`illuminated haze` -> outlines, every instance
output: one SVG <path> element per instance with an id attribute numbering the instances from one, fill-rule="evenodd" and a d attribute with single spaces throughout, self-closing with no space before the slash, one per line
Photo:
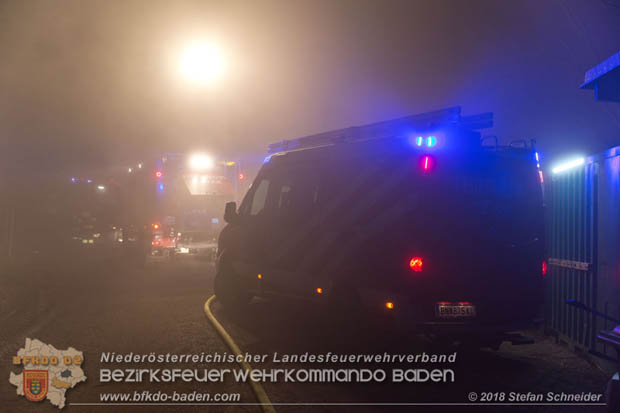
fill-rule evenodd
<path id="1" fill-rule="evenodd" d="M 497 125 L 492 132 L 503 139 L 535 138 L 548 158 L 574 152 L 591 153 L 620 143 L 620 105 L 594 102 L 592 92 L 577 89 L 586 70 L 620 49 L 620 2 L 610 1 L 386 1 L 193 1 L 0 1 L 0 139 L 4 177 L 78 171 L 130 164 L 162 153 L 202 150 L 227 156 L 262 154 L 268 142 L 460 104 L 467 114 L 494 110 Z M 180 79 L 179 56 L 184 47 L 196 42 L 214 45 L 226 55 L 225 73 L 210 85 L 197 85 Z"/>

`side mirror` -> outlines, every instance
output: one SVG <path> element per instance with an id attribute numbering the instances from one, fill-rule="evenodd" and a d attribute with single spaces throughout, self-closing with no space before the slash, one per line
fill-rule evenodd
<path id="1" fill-rule="evenodd" d="M 225 206 L 224 219 L 227 223 L 231 223 L 235 221 L 238 216 L 237 211 L 237 207 L 235 202 L 227 202 Z"/>

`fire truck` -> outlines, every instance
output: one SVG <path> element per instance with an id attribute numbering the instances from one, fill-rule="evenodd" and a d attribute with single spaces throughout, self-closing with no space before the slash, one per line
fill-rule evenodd
<path id="1" fill-rule="evenodd" d="M 157 160 L 150 179 L 154 194 L 151 225 L 151 256 L 167 257 L 198 255 L 213 257 L 217 246 L 216 238 L 223 225 L 222 213 L 227 202 L 236 200 L 238 191 L 244 178 L 239 161 L 220 160 L 205 154 L 165 153 Z"/>

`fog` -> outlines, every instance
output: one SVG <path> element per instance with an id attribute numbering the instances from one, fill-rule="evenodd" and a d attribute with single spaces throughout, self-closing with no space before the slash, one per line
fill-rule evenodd
<path id="1" fill-rule="evenodd" d="M 494 111 L 497 127 L 485 133 L 498 135 L 504 143 L 512 139 L 535 139 L 548 162 L 571 153 L 592 153 L 620 143 L 620 106 L 594 101 L 592 92 L 578 89 L 585 71 L 620 49 L 620 4 L 617 0 L 473 1 L 140 1 L 19 1 L 0 1 L 0 143 L 4 179 L 12 179 L 16 174 L 40 176 L 58 173 L 90 173 L 94 170 L 133 163 L 166 152 L 181 152 L 197 149 L 232 157 L 262 154 L 269 142 L 348 126 L 357 125 L 460 104 L 465 114 Z M 183 80 L 176 69 L 181 48 L 194 40 L 216 43 L 228 61 L 226 73 L 214 84 L 203 88 Z"/>

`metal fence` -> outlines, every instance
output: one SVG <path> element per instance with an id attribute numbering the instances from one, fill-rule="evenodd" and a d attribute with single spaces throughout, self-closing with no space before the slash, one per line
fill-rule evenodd
<path id="1" fill-rule="evenodd" d="M 546 324 L 563 339 L 586 351 L 602 357 L 612 357 L 616 355 L 595 341 L 599 330 L 612 327 L 614 320 L 620 319 L 620 199 L 620 151 L 615 148 L 604 153 L 589 157 L 583 165 L 554 175 L 547 180 L 546 191 L 548 256 L 549 271 L 547 276 L 546 307 Z"/>
<path id="2" fill-rule="evenodd" d="M 550 327 L 577 344 L 590 348 L 594 346 L 595 335 L 593 314 L 567 304 L 567 300 L 575 300 L 591 308 L 596 308 L 596 291 L 597 285 L 596 264 L 597 178 L 597 164 L 589 164 L 584 168 L 578 168 L 553 177 L 546 191 L 547 199 L 548 217 L 549 261 L 547 300 L 547 322 Z"/>

